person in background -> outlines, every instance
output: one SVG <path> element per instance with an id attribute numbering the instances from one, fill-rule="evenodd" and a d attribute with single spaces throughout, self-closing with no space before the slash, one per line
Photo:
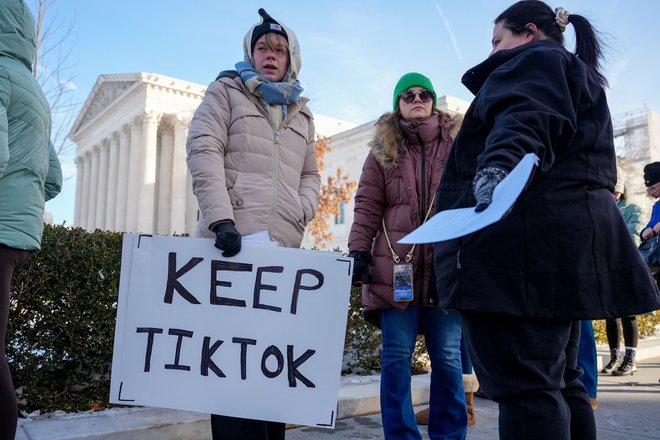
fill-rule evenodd
<path id="1" fill-rule="evenodd" d="M 617 166 L 617 182 L 613 194 L 617 206 L 627 227 L 629 233 L 636 246 L 639 246 L 641 234 L 644 225 L 641 218 L 642 212 L 641 207 L 628 201 L 627 192 L 627 188 L 625 182 L 625 176 L 622 169 Z M 660 181 L 660 166 L 658 172 L 658 181 Z M 649 174 L 649 180 L 652 180 Z"/>
<path id="2" fill-rule="evenodd" d="M 642 230 L 640 234 L 641 240 L 644 241 L 654 237 L 655 236 L 660 233 L 660 162 L 652 162 L 644 166 L 644 179 L 648 195 L 656 200 L 653 206 L 651 217 L 647 225 Z"/>
<path id="3" fill-rule="evenodd" d="M 541 0 L 523 0 L 512 5 L 495 19 L 490 57 L 464 74 L 462 82 L 475 94 L 449 156 L 437 196 L 438 211 L 473 207 L 477 213 L 488 211 L 495 188 L 529 152 L 538 156 L 538 165 L 510 210 L 499 221 L 466 236 L 434 244 L 434 259 L 441 307 L 459 311 L 478 379 L 485 392 L 499 405 L 499 436 L 503 439 L 596 439 L 596 430 L 593 410 L 584 385 L 578 380 L 577 354 L 580 335 L 580 321 L 633 315 L 660 308 L 660 294 L 612 199 L 616 175 L 613 132 L 600 65 L 602 57 L 600 39 L 588 19 L 561 8 L 553 9 Z M 564 31 L 570 24 L 576 35 L 575 54 L 563 47 Z"/>
<path id="4" fill-rule="evenodd" d="M 39 250 L 43 231 L 43 218 L 46 201 L 56 196 L 61 191 L 62 179 L 60 164 L 50 140 L 51 130 L 51 114 L 49 105 L 40 87 L 33 76 L 32 65 L 35 55 L 35 21 L 24 0 L 3 0 L 0 4 L 0 343 L 0 439 L 11 440 L 15 438 L 18 412 L 16 397 L 6 355 L 5 340 L 9 317 L 11 282 L 14 273 L 27 259 L 31 253 Z"/>
<path id="5" fill-rule="evenodd" d="M 640 235 L 641 240 L 644 241 L 649 239 L 660 233 L 660 162 L 653 162 L 648 164 L 644 168 L 644 178 L 647 189 L 647 194 L 652 198 L 656 200 L 653 206 L 651 217 L 648 224 L 643 229 Z M 659 284 L 659 275 L 655 273 L 654 277 Z"/>
<path id="6" fill-rule="evenodd" d="M 621 320 L 624 331 L 624 338 L 626 342 L 626 353 L 632 353 L 626 359 L 622 372 L 632 374 L 632 369 L 637 369 L 634 365 L 634 357 L 638 339 L 636 317 L 632 316 L 619 319 L 606 319 L 606 334 L 611 354 L 608 364 L 600 371 L 607 374 L 622 375 L 618 370 L 622 364 L 618 348 L 621 337 L 618 322 Z M 581 332 L 578 353 L 578 365 L 583 369 L 583 373 L 579 378 L 585 386 L 594 410 L 598 409 L 597 396 L 598 373 L 597 364 L 597 351 L 593 327 L 593 323 L 589 321 L 581 321 Z M 617 180 L 613 194 L 615 201 L 635 244 L 639 244 L 639 233 L 641 229 L 640 219 L 641 207 L 627 202 L 625 195 L 624 173 L 617 163 Z M 612 372 L 617 369 L 617 373 Z"/>
<path id="7" fill-rule="evenodd" d="M 222 251 L 222 257 L 231 258 L 241 251 L 241 236 L 267 230 L 270 238 L 283 247 L 300 247 L 306 225 L 315 215 L 320 187 L 320 177 L 317 170 L 313 117 L 307 105 L 308 99 L 301 96 L 302 89 L 297 79 L 301 65 L 300 46 L 292 30 L 259 8 L 262 22 L 252 27 L 243 39 L 244 60 L 236 64 L 236 72 L 225 71 L 207 89 L 202 102 L 193 117 L 187 143 L 187 161 L 192 177 L 193 190 L 199 203 L 200 213 L 197 236 L 215 238 L 215 246 Z M 213 440 L 278 440 L 285 438 L 285 424 L 217 415 L 211 415 Z"/>
<path id="8" fill-rule="evenodd" d="M 630 375 L 637 371 L 635 360 L 639 336 L 636 315 L 620 317 L 619 319 L 606 319 L 606 333 L 610 354 L 610 359 L 607 365 L 602 369 L 600 373 L 622 376 Z M 629 203 L 626 196 L 626 189 L 622 171 L 618 170 L 619 178 L 613 194 L 618 208 L 628 228 L 629 233 L 636 245 L 640 244 L 640 233 L 642 232 L 641 209 L 638 205 Z M 645 166 L 645 179 L 648 193 L 655 197 L 660 194 L 657 190 L 658 186 L 653 184 L 660 182 L 660 162 L 657 167 L 652 164 Z M 622 357 L 619 349 L 622 330 L 625 349 L 624 355 Z M 655 223 L 650 224 L 646 234 L 648 239 Z M 657 211 L 654 205 L 653 212 Z"/>
<path id="9" fill-rule="evenodd" d="M 452 117 L 436 108 L 437 98 L 431 81 L 421 73 L 411 72 L 401 77 L 394 88 L 392 112 L 386 113 L 377 120 L 374 139 L 369 143 L 371 150 L 364 163 L 355 198 L 355 214 L 348 241 L 349 254 L 354 260 L 353 282 L 357 284 L 365 282 L 362 289 L 362 301 L 365 318 L 380 328 L 382 333 L 380 404 L 385 439 L 421 439 L 412 403 L 411 388 L 411 361 L 418 331 L 423 331 L 431 363 L 430 406 L 428 431 L 430 439 L 464 439 L 467 431 L 467 412 L 462 378 L 459 346 L 461 333 L 460 320 L 456 312 L 437 307 L 437 297 L 432 261 L 432 247 L 403 245 L 397 241 L 422 224 L 434 209 L 435 196 L 452 142 L 455 123 Z"/>

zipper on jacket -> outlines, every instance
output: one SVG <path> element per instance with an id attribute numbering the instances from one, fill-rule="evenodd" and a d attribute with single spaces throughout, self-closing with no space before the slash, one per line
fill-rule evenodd
<path id="1" fill-rule="evenodd" d="M 461 263 L 460 260 L 460 256 L 461 250 L 460 247 L 456 254 L 456 267 L 458 270 L 462 269 Z"/>
<path id="2" fill-rule="evenodd" d="M 423 140 L 419 131 L 419 127 L 415 127 L 415 133 L 417 138 L 420 145 L 421 165 L 421 210 L 419 215 L 423 218 L 426 213 L 426 195 L 425 193 L 426 189 L 426 185 L 425 178 L 426 180 L 425 157 L 425 145 Z"/>
<path id="3" fill-rule="evenodd" d="M 461 271 L 462 267 L 461 260 L 461 256 L 463 244 L 463 238 L 459 238 L 455 240 L 458 244 L 458 249 L 456 253 L 456 269 Z"/>
<path id="4" fill-rule="evenodd" d="M 273 187 L 271 205 L 271 212 L 269 217 L 268 226 L 268 231 L 270 231 L 272 226 L 275 215 L 277 202 L 278 182 L 279 158 L 280 145 L 279 136 L 279 129 L 274 132 L 274 144 L 275 148 L 274 155 L 275 156 L 273 174 Z"/>
<path id="5" fill-rule="evenodd" d="M 420 146 L 421 166 L 421 195 L 420 199 L 421 203 L 421 209 L 419 212 L 420 224 L 422 223 L 426 214 L 426 185 L 425 178 L 426 180 L 425 157 L 425 145 L 423 140 L 419 131 L 419 127 L 415 127 L 415 133 Z M 421 243 L 419 248 L 420 256 L 420 266 L 422 282 L 422 289 L 424 289 L 425 267 L 425 245 Z M 426 302 L 433 305 L 433 300 L 429 296 L 428 290 L 426 293 Z"/>

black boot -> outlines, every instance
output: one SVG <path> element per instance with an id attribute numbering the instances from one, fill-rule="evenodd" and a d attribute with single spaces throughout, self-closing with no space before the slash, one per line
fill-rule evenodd
<path id="1" fill-rule="evenodd" d="M 611 355 L 610 360 L 606 366 L 602 369 L 601 368 L 601 373 L 607 374 L 611 374 L 616 368 L 618 365 L 620 358 L 619 352 L 618 349 L 611 349 Z"/>
<path id="2" fill-rule="evenodd" d="M 632 348 L 626 348 L 626 353 L 621 364 L 617 369 L 612 372 L 612 375 L 617 376 L 622 376 L 631 375 L 638 370 L 635 363 L 635 358 L 636 350 Z"/>

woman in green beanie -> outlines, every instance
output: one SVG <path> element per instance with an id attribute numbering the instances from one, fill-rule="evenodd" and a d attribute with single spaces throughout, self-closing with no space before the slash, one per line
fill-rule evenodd
<path id="1" fill-rule="evenodd" d="M 464 439 L 467 431 L 467 412 L 463 385 L 459 346 L 461 331 L 459 318 L 455 312 L 438 308 L 431 245 L 414 246 L 398 244 L 398 240 L 420 226 L 434 210 L 434 194 L 438 188 L 457 124 L 452 117 L 436 108 L 437 98 L 431 81 L 422 74 L 413 72 L 403 75 L 394 88 L 393 111 L 385 114 L 377 121 L 374 139 L 370 142 L 371 152 L 365 161 L 355 199 L 355 215 L 349 238 L 349 255 L 355 259 L 353 283 L 362 285 L 362 301 L 366 319 L 382 330 L 381 379 L 381 412 L 385 439 L 421 439 L 411 399 L 411 360 L 418 332 L 423 332 L 431 363 L 429 435 L 431 439 Z"/>

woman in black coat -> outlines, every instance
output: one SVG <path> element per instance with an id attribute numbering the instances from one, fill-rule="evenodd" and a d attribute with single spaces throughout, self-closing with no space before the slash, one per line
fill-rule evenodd
<path id="1" fill-rule="evenodd" d="M 486 393 L 500 404 L 500 437 L 508 439 L 596 439 L 595 423 L 588 396 L 579 378 L 576 360 L 580 320 L 633 315 L 660 308 L 660 294 L 631 240 L 611 195 L 616 179 L 615 156 L 611 122 L 603 86 L 606 81 L 598 69 L 601 56 L 600 41 L 587 19 L 535 0 L 513 4 L 494 21 L 493 50 L 489 58 L 464 74 L 463 83 L 476 95 L 453 146 L 437 196 L 439 210 L 476 206 L 478 212 L 488 208 L 494 187 L 510 172 L 526 153 L 535 152 L 540 160 L 532 178 L 510 212 L 498 223 L 459 239 L 438 243 L 433 247 L 440 306 L 460 310 L 479 380 Z M 576 31 L 576 55 L 563 48 L 563 31 L 570 22 Z"/>

